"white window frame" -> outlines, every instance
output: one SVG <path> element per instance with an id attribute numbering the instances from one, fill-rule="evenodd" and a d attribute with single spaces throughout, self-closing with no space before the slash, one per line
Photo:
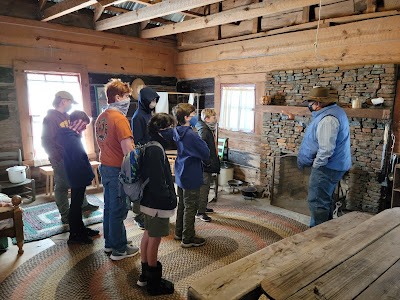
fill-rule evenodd
<path id="1" fill-rule="evenodd" d="M 220 99 L 220 114 L 219 127 L 227 130 L 250 133 L 254 133 L 255 129 L 255 120 L 256 116 L 255 114 L 256 84 L 221 84 Z M 242 97 L 248 96 L 249 92 L 253 95 L 253 99 L 243 99 Z M 238 98 L 232 99 L 233 94 L 237 94 Z"/>
<path id="2" fill-rule="evenodd" d="M 90 116 L 92 116 L 92 110 L 90 97 L 88 72 L 85 66 L 53 63 L 36 62 L 18 61 L 14 61 L 14 72 L 17 96 L 20 124 L 21 128 L 22 146 L 24 163 L 33 166 L 34 162 L 33 140 L 31 118 L 29 111 L 28 90 L 26 76 L 26 72 L 49 73 L 64 73 L 79 74 L 81 85 L 83 110 Z M 84 132 L 87 149 L 89 158 L 96 158 L 94 143 L 93 125 L 89 124 L 87 128 Z"/>

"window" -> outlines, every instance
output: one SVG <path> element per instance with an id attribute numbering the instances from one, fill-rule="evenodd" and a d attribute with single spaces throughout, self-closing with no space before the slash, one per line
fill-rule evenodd
<path id="1" fill-rule="evenodd" d="M 44 117 L 46 116 L 49 109 L 54 109 L 52 103 L 54 99 L 54 95 L 59 91 L 64 90 L 70 92 L 78 103 L 78 104 L 72 106 L 70 113 L 76 110 L 83 110 L 82 95 L 80 84 L 80 78 L 78 74 L 63 74 L 28 72 L 26 72 L 27 88 L 28 93 L 29 113 L 31 123 L 33 143 L 33 157 L 35 166 L 48 163 L 48 157 L 41 144 L 42 125 Z M 83 145 L 87 144 L 83 139 Z"/>
<path id="2" fill-rule="evenodd" d="M 221 89 L 221 97 L 220 120 L 220 127 L 226 129 L 234 131 L 254 132 L 255 106 L 255 85 L 223 85 Z"/>

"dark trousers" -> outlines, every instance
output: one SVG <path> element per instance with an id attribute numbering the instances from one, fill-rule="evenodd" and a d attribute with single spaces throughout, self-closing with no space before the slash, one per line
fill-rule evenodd
<path id="1" fill-rule="evenodd" d="M 82 202 L 83 204 L 86 188 L 87 187 L 83 187 L 81 188 L 71 188 L 71 203 L 69 213 L 69 218 L 70 234 L 73 235 L 81 235 L 85 233 L 85 227 L 82 218 Z"/>
<path id="2" fill-rule="evenodd" d="M 308 202 L 311 214 L 310 228 L 325 222 L 331 220 L 333 216 L 334 205 L 334 201 L 332 196 L 334 192 L 335 188 L 337 184 L 341 179 L 345 173 L 345 171 L 338 171 L 324 167 L 316 168 L 312 167 L 309 181 L 308 198 Z"/>

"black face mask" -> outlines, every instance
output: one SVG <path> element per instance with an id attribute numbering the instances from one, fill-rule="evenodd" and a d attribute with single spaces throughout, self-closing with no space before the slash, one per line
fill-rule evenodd
<path id="1" fill-rule="evenodd" d="M 167 141 L 171 141 L 173 138 L 174 133 L 173 128 L 167 128 L 169 129 L 164 129 L 159 131 L 159 132 L 163 138 Z"/>
<path id="2" fill-rule="evenodd" d="M 311 113 L 314 111 L 313 107 L 312 107 L 314 103 L 310 104 L 309 103 L 308 108 Z"/>

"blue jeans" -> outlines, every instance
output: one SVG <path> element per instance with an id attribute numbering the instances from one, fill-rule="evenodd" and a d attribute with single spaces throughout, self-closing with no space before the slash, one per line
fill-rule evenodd
<path id="1" fill-rule="evenodd" d="M 311 213 L 311 217 L 310 228 L 320 224 L 332 219 L 333 215 L 333 211 L 334 201 L 332 196 L 334 191 L 337 184 L 344 175 L 345 171 L 338 171 L 323 167 L 316 168 L 312 167 L 309 182 L 308 196 L 308 200 L 309 208 Z"/>
<path id="2" fill-rule="evenodd" d="M 122 253 L 126 250 L 127 244 L 126 230 L 123 221 L 126 219 L 128 211 L 128 207 L 126 203 L 126 195 L 121 186 L 120 197 L 118 196 L 119 188 L 119 181 L 118 176 L 121 168 L 100 165 L 99 169 L 102 181 L 104 192 L 104 216 L 103 225 L 105 244 L 105 248 L 111 248 L 117 252 Z"/>

